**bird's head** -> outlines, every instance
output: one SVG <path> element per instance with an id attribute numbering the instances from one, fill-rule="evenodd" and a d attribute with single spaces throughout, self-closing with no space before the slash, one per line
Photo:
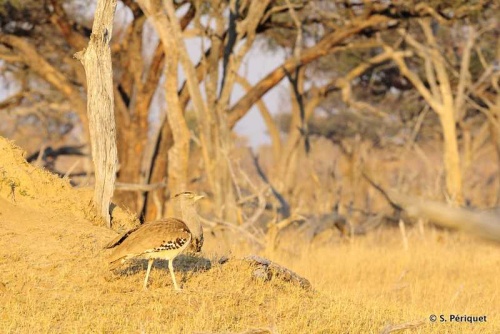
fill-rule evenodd
<path id="1" fill-rule="evenodd" d="M 203 198 L 205 197 L 202 195 L 198 195 L 192 192 L 185 191 L 177 194 L 172 198 L 175 200 L 186 200 L 191 202 L 194 203 Z"/>
<path id="2" fill-rule="evenodd" d="M 292 223 L 295 222 L 301 224 L 307 221 L 307 217 L 304 216 L 297 213 L 292 213 L 289 219 Z"/>

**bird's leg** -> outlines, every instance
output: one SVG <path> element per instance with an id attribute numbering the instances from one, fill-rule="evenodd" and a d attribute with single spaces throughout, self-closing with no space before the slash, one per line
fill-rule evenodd
<path id="1" fill-rule="evenodd" d="M 152 265 L 154 261 L 153 257 L 148 260 L 148 266 L 146 276 L 144 282 L 143 288 L 146 289 L 147 289 L 148 278 L 149 278 L 150 273 Z"/>
<path id="2" fill-rule="evenodd" d="M 173 267 L 173 259 L 170 259 L 168 265 L 174 285 L 176 291 L 180 291 L 181 290 L 178 286 L 176 282 L 176 280 Z"/>

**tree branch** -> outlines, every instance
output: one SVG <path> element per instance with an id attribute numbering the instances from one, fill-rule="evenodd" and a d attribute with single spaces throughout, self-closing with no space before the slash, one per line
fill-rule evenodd
<path id="1" fill-rule="evenodd" d="M 88 132 L 88 121 L 86 113 L 86 104 L 84 99 L 66 76 L 53 66 L 42 56 L 38 52 L 34 46 L 32 45 L 25 39 L 11 35 L 4 34 L 0 34 L 0 43 L 16 50 L 16 51 L 23 63 L 30 67 L 31 70 L 46 81 L 64 95 L 73 105 L 82 122 L 84 130 Z"/>
<path id="2" fill-rule="evenodd" d="M 314 46 L 302 51 L 300 59 L 298 61 L 293 57 L 289 58 L 285 63 L 275 69 L 264 78 L 249 92 L 234 105 L 229 111 L 229 126 L 232 128 L 246 113 L 253 105 L 257 101 L 266 93 L 283 79 L 287 72 L 291 73 L 299 66 L 305 65 L 327 54 L 331 53 L 333 48 L 343 42 L 348 38 L 368 28 L 382 27 L 378 29 L 384 29 L 391 20 L 385 16 L 375 15 L 368 19 L 360 21 L 357 21 L 343 29 L 332 32 L 328 34 Z"/>

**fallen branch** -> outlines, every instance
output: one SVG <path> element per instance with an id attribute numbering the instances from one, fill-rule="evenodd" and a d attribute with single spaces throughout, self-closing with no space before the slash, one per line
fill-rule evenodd
<path id="1" fill-rule="evenodd" d="M 115 190 L 118 191 L 129 191 L 148 192 L 167 187 L 165 182 L 156 183 L 152 184 L 138 184 L 126 183 L 116 182 L 115 186 Z"/>
<path id="2" fill-rule="evenodd" d="M 463 230 L 500 243 L 500 215 L 491 213 L 474 211 L 469 209 L 453 207 L 449 205 L 435 201 L 425 200 L 418 198 L 399 194 L 392 191 L 388 193 L 393 201 L 401 207 L 411 216 L 425 218 L 432 222 L 441 226 L 451 228 Z"/>
<path id="3" fill-rule="evenodd" d="M 385 190 L 368 176 L 364 171 L 362 176 L 384 196 L 391 206 L 398 211 L 403 211 L 410 216 L 418 218 L 425 218 L 433 223 L 444 227 L 463 230 L 500 243 L 500 215 L 487 212 L 474 211 L 470 209 L 454 207 L 447 204 L 435 201 L 425 200 L 420 198 L 404 195 L 394 191 Z"/>

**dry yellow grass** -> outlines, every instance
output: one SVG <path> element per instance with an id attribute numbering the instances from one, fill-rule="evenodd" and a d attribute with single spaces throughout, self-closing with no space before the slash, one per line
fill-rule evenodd
<path id="1" fill-rule="evenodd" d="M 221 265 L 215 265 L 208 271 L 177 273 L 183 282 L 184 292 L 174 293 L 164 262 L 152 272 L 150 289 L 145 293 L 141 288 L 146 263 L 139 263 L 143 270 L 131 270 L 129 275 L 114 275 L 108 272 L 99 244 L 106 240 L 107 231 L 89 225 L 86 232 L 83 221 L 73 230 L 72 238 L 62 234 L 62 226 L 77 225 L 70 217 L 58 216 L 50 218 L 43 212 L 23 212 L 23 220 L 16 209 L 1 201 L 2 214 L 0 221 L 21 224 L 27 220 L 38 221 L 45 228 L 49 223 L 58 227 L 53 231 L 30 229 L 28 235 L 2 230 L 0 259 L 1 280 L 5 287 L 0 297 L 0 333 L 33 332 L 42 333 L 65 332 L 101 332 L 112 333 L 135 332 L 157 333 L 236 332 L 252 328 L 269 328 L 281 333 L 379 333 L 386 325 L 424 319 L 433 314 L 487 315 L 487 324 L 426 323 L 413 332 L 420 333 L 500 333 L 499 313 L 500 305 L 498 295 L 500 259 L 498 246 L 463 236 L 441 232 L 430 233 L 423 240 L 419 235 L 410 236 L 410 250 L 403 252 L 398 233 L 390 231 L 313 251 L 298 258 L 287 258 L 286 254 L 275 254 L 272 258 L 310 279 L 316 291 L 306 291 L 279 281 L 267 283 L 251 280 L 249 265 L 237 260 Z"/>
<path id="2" fill-rule="evenodd" d="M 23 184 L 44 176 L 30 166 L 30 180 L 19 173 L 19 166 L 9 165 L 0 155 L 1 169 L 5 178 L 16 170 L 17 186 L 31 191 L 30 197 L 16 192 L 14 201 L 10 189 L 4 185 L 0 190 L 0 333 L 229 333 L 258 328 L 267 329 L 272 333 L 380 333 L 386 326 L 421 320 L 426 321 L 410 333 L 500 333 L 500 302 L 498 288 L 500 284 L 500 246 L 465 235 L 427 229 L 424 236 L 410 229 L 408 233 L 409 249 L 404 251 L 399 231 L 388 229 L 373 232 L 367 236 L 310 249 L 296 239 L 297 255 L 280 252 L 264 255 L 286 266 L 309 279 L 315 290 L 308 291 L 277 280 L 269 282 L 256 281 L 251 278 L 249 265 L 236 258 L 248 255 L 248 248 L 231 245 L 232 259 L 224 265 L 214 264 L 210 270 L 177 270 L 177 278 L 185 290 L 180 293 L 174 292 L 165 262 L 156 264 L 151 274 L 149 291 L 141 289 L 146 262 L 136 263 L 119 275 L 108 271 L 102 246 L 114 236 L 114 232 L 91 224 L 71 188 L 64 186 L 58 178 L 42 184 L 51 197 L 45 197 L 37 184 L 28 186 Z M 448 316 L 452 314 L 487 316 L 487 323 L 432 323 L 426 319 L 432 314 Z M 208 239 L 204 257 L 217 260 L 221 254 L 215 254 L 217 240 Z M 62 204 L 69 199 L 71 204 L 67 208 Z"/>

